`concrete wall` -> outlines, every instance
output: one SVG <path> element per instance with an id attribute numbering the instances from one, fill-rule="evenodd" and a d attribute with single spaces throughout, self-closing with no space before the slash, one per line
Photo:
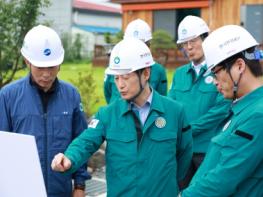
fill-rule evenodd
<path id="1" fill-rule="evenodd" d="M 39 23 L 44 23 L 48 22 L 49 25 L 53 28 L 60 34 L 64 32 L 71 32 L 72 16 L 72 0 L 50 0 L 51 4 L 49 7 L 41 9 L 41 11 L 43 14 L 43 15 L 39 17 Z"/>

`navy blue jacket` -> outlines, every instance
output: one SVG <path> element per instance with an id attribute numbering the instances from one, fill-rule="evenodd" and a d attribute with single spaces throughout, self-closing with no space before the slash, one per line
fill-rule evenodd
<path id="1" fill-rule="evenodd" d="M 74 175 L 64 175 L 60 173 L 52 171 L 51 166 L 51 162 L 54 156 L 55 155 L 60 152 L 64 152 L 71 141 L 83 131 L 87 126 L 85 115 L 82 108 L 80 96 L 76 89 L 71 85 L 59 80 L 55 88 L 55 92 L 50 96 L 46 113 L 44 113 L 41 99 L 36 86 L 32 85 L 30 82 L 30 76 L 28 76 L 3 87 L 0 92 L 0 130 L 26 134 L 35 136 L 45 184 L 47 191 L 49 197 L 68 197 L 72 196 L 72 179 L 74 179 L 75 183 L 84 184 L 85 180 L 89 178 L 86 168 L 86 166 L 82 166 Z"/>

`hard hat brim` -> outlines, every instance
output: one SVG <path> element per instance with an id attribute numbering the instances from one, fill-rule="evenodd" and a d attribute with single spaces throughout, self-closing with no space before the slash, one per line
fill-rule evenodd
<path id="1" fill-rule="evenodd" d="M 176 43 L 179 44 L 181 44 L 185 42 L 189 41 L 198 37 L 200 35 L 194 35 L 196 36 L 192 36 L 184 39 L 179 39 L 181 40 L 178 39 Z"/>
<path id="2" fill-rule="evenodd" d="M 33 60 L 25 54 L 23 50 L 21 48 L 21 53 L 25 59 L 27 59 L 33 66 L 38 67 L 52 67 L 61 65 L 64 59 L 64 52 L 62 53 L 60 57 L 54 60 L 50 61 L 35 61 Z"/>
<path id="3" fill-rule="evenodd" d="M 105 71 L 106 74 L 111 75 L 123 75 L 128 74 L 132 72 L 132 69 L 111 69 L 109 66 Z"/>

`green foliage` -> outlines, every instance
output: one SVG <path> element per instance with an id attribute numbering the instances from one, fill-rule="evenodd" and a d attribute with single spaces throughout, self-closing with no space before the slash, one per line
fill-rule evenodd
<path id="1" fill-rule="evenodd" d="M 108 44 L 112 43 L 112 41 L 111 34 L 108 32 L 104 34 L 104 41 Z"/>
<path id="2" fill-rule="evenodd" d="M 83 43 L 87 43 L 86 42 L 80 33 L 73 36 L 72 35 L 68 33 L 64 33 L 61 38 L 65 52 L 64 62 L 80 62 L 84 60 L 86 58 L 83 51 L 84 49 Z"/>
<path id="3" fill-rule="evenodd" d="M 28 30 L 32 28 L 35 24 L 37 18 L 40 13 L 39 8 L 48 5 L 49 1 L 47 0 L 32 0 L 28 1 L 18 0 L 9 0 L 7 1 L 0 1 L 0 63 L 0 87 L 12 81 L 16 71 L 22 68 L 21 60 L 20 49 L 22 45 L 23 39 Z"/>
<path id="4" fill-rule="evenodd" d="M 176 48 L 176 46 L 171 36 L 167 31 L 163 30 L 156 30 L 153 34 L 153 39 L 151 41 L 151 48 L 154 52 L 155 51 L 158 49 L 172 49 Z"/>
<path id="5" fill-rule="evenodd" d="M 112 43 L 116 44 L 117 43 L 123 39 L 124 33 L 123 31 L 119 31 L 113 38 Z"/>
<path id="6" fill-rule="evenodd" d="M 93 67 L 89 64 L 82 64 L 70 63 L 72 64 L 62 63 L 58 78 L 70 82 L 76 86 L 80 92 L 85 112 L 90 116 L 98 111 L 99 107 L 107 105 L 104 97 L 103 90 L 104 80 L 103 82 L 105 68 L 101 67 Z M 168 87 L 170 86 L 174 72 L 175 71 L 171 69 L 167 69 Z M 16 72 L 16 79 L 20 78 L 24 76 L 28 73 L 28 69 L 23 69 Z M 87 86 L 91 86 L 87 83 L 91 83 L 90 80 L 92 81 L 92 88 L 86 87 Z M 86 89 L 88 89 L 89 93 L 86 93 Z M 91 104 L 85 104 L 86 101 Z"/>
<path id="7" fill-rule="evenodd" d="M 92 107 L 98 103 L 99 101 L 99 99 L 97 95 L 95 94 L 94 93 L 96 89 L 96 85 L 93 73 L 90 67 L 85 73 L 83 72 L 78 72 L 78 77 L 74 79 L 70 79 L 71 82 L 77 87 L 79 91 L 81 96 L 84 109 L 84 110 L 88 117 L 90 117 L 92 114 Z"/>

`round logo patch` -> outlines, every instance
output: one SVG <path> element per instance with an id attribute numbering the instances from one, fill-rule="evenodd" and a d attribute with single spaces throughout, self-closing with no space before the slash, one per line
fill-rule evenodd
<path id="1" fill-rule="evenodd" d="M 51 54 L 51 50 L 48 48 L 44 50 L 44 54 L 45 56 L 49 56 Z"/>
<path id="2" fill-rule="evenodd" d="M 120 62 L 120 58 L 119 57 L 115 57 L 114 59 L 114 63 L 117 64 L 121 63 Z"/>
<path id="3" fill-rule="evenodd" d="M 160 128 L 164 128 L 166 124 L 166 120 L 162 117 L 158 117 L 155 121 L 155 123 L 156 127 Z"/>
<path id="4" fill-rule="evenodd" d="M 207 76 L 205 79 L 205 83 L 209 84 L 213 82 L 213 77 L 211 76 Z"/>
<path id="5" fill-rule="evenodd" d="M 182 34 L 185 34 L 183 35 L 187 34 L 187 30 L 186 29 L 182 29 Z"/>
<path id="6" fill-rule="evenodd" d="M 80 102 L 79 107 L 80 111 L 83 112 L 84 111 L 83 106 L 82 102 L 81 104 Z"/>
<path id="7" fill-rule="evenodd" d="M 137 30 L 133 32 L 133 36 L 137 38 L 138 38 L 139 34 L 139 32 Z"/>
<path id="8" fill-rule="evenodd" d="M 231 122 L 231 120 L 229 120 L 224 126 L 222 130 L 223 131 L 225 131 L 229 126 Z"/>

